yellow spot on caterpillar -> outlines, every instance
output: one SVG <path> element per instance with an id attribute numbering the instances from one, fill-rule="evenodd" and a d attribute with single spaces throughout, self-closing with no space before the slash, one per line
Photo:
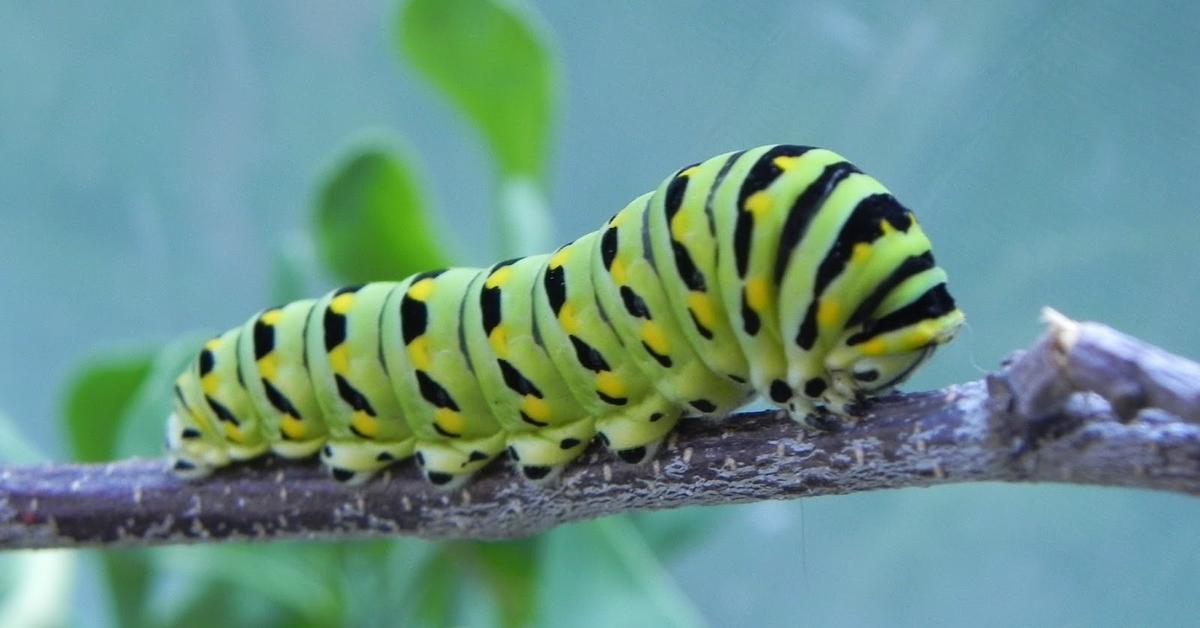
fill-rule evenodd
<path id="1" fill-rule="evenodd" d="M 273 309 L 264 313 L 260 318 L 261 322 L 267 325 L 275 325 L 283 318 L 283 312 L 279 309 Z"/>
<path id="2" fill-rule="evenodd" d="M 513 271 L 513 267 L 509 265 L 498 269 L 489 275 L 485 282 L 485 288 L 494 288 L 502 286 L 511 279 Z"/>
<path id="3" fill-rule="evenodd" d="M 273 352 L 261 358 L 256 362 L 259 373 L 264 378 L 270 381 L 276 379 L 279 363 L 279 355 Z"/>
<path id="4" fill-rule="evenodd" d="M 707 293 L 697 292 L 689 292 L 687 299 L 688 307 L 692 314 L 701 325 L 709 330 L 713 330 L 716 326 L 716 311 L 712 300 Z"/>
<path id="5" fill-rule="evenodd" d="M 601 371 L 596 376 L 596 387 L 599 392 L 609 397 L 618 398 L 626 396 L 626 387 L 620 377 L 610 371 Z"/>
<path id="6" fill-rule="evenodd" d="M 543 423 L 548 422 L 551 415 L 551 410 L 550 406 L 545 400 L 530 395 L 526 395 L 522 398 L 521 409 L 529 418 Z"/>
<path id="7" fill-rule="evenodd" d="M 624 220 L 626 216 L 626 212 L 620 212 L 611 219 L 608 224 L 611 227 L 619 227 Z"/>
<path id="8" fill-rule="evenodd" d="M 859 243 L 854 246 L 851 257 L 851 264 L 861 264 L 871 257 L 873 250 L 872 244 L 867 243 Z"/>
<path id="9" fill-rule="evenodd" d="M 824 327 L 832 326 L 836 324 L 841 314 L 842 309 L 839 302 L 831 298 L 821 300 L 818 306 L 817 319 L 818 325 Z"/>
<path id="10" fill-rule="evenodd" d="M 379 428 L 378 420 L 363 411 L 359 410 L 354 412 L 351 420 L 351 426 L 358 432 L 370 438 L 377 436 Z"/>
<path id="11" fill-rule="evenodd" d="M 221 345 L 221 338 L 213 338 L 205 343 L 205 348 L 214 351 Z"/>
<path id="12" fill-rule="evenodd" d="M 672 238 L 678 242 L 684 239 L 691 227 L 688 213 L 681 211 L 675 214 L 671 219 L 670 228 Z"/>
<path id="13" fill-rule="evenodd" d="M 885 236 L 896 232 L 896 230 L 887 219 L 880 219 L 880 227 L 882 232 Z M 911 212 L 909 215 L 911 218 Z"/>
<path id="14" fill-rule="evenodd" d="M 504 324 L 499 324 L 493 329 L 488 338 L 490 344 L 496 356 L 502 358 L 507 356 L 508 343 L 506 330 Z"/>
<path id="15" fill-rule="evenodd" d="M 769 194 L 765 190 L 761 190 L 752 194 L 745 202 L 745 210 L 753 214 L 756 220 L 762 218 L 764 214 L 770 210 L 772 204 L 772 200 Z"/>
<path id="16" fill-rule="evenodd" d="M 301 439 L 306 435 L 306 431 L 304 422 L 293 416 L 285 414 L 282 418 L 280 426 L 281 430 L 288 438 L 295 439 Z"/>
<path id="17" fill-rule="evenodd" d="M 931 343 L 935 338 L 937 334 L 935 324 L 931 321 L 926 320 L 914 326 L 905 336 L 903 343 L 905 349 L 910 350 L 914 350 Z"/>
<path id="18" fill-rule="evenodd" d="M 329 309 L 335 313 L 340 314 L 345 314 L 352 308 L 355 297 L 354 293 L 347 292 L 336 296 L 330 302 Z"/>
<path id="19" fill-rule="evenodd" d="M 556 269 L 560 267 L 570 258 L 572 251 L 570 246 L 566 246 L 553 254 L 548 263 L 548 267 L 551 269 Z"/>
<path id="20" fill-rule="evenodd" d="M 407 294 L 408 297 L 418 301 L 425 301 L 433 294 L 434 288 L 434 282 L 432 278 L 426 278 L 412 284 L 409 288 Z"/>
<path id="21" fill-rule="evenodd" d="M 614 259 L 609 272 L 615 282 L 619 285 L 625 285 L 627 282 L 627 271 L 624 261 L 618 257 L 619 258 Z"/>
<path id="22" fill-rule="evenodd" d="M 679 173 L 678 177 L 689 177 L 693 175 L 698 170 L 699 166 L 693 166 L 686 169 Z"/>
<path id="23" fill-rule="evenodd" d="M 862 350 L 864 355 L 869 356 L 879 356 L 884 354 L 887 349 L 887 343 L 881 338 L 877 338 L 864 343 Z"/>
<path id="24" fill-rule="evenodd" d="M 331 369 L 337 374 L 344 375 L 348 374 L 349 370 L 349 354 L 347 344 L 344 343 L 329 351 L 328 356 Z"/>
<path id="25" fill-rule="evenodd" d="M 220 386 L 220 380 L 215 372 L 211 372 L 200 379 L 201 388 L 205 394 L 211 396 L 216 394 Z"/>
<path id="26" fill-rule="evenodd" d="M 410 361 L 416 369 L 428 371 L 431 367 L 431 359 L 429 354 L 428 339 L 426 336 L 419 336 L 410 342 L 407 349 Z"/>
<path id="27" fill-rule="evenodd" d="M 659 355 L 667 355 L 669 346 L 667 338 L 661 327 L 655 321 L 647 321 L 642 324 L 641 335 L 643 342 L 653 351 Z"/>
<path id="28" fill-rule="evenodd" d="M 465 422 L 461 414 L 450 409 L 446 408 L 440 408 L 435 411 L 434 422 L 442 431 L 452 434 L 461 434 L 465 428 Z"/>
<path id="29" fill-rule="evenodd" d="M 578 321 L 572 303 L 568 301 L 563 304 L 559 311 L 558 319 L 562 327 L 569 334 L 575 334 L 579 327 Z"/>
<path id="30" fill-rule="evenodd" d="M 785 172 L 794 167 L 800 159 L 800 157 L 794 156 L 780 156 L 775 158 L 774 158 L 772 162 L 774 166 Z"/>
<path id="31" fill-rule="evenodd" d="M 239 444 L 244 442 L 245 438 L 243 433 L 239 427 L 231 423 L 224 423 L 224 430 L 226 439 L 232 442 Z"/>
<path id="32" fill-rule="evenodd" d="M 770 290 L 768 282 L 763 277 L 751 277 L 746 284 L 746 296 L 747 304 L 755 311 L 760 313 L 766 311 L 768 307 L 770 298 Z"/>

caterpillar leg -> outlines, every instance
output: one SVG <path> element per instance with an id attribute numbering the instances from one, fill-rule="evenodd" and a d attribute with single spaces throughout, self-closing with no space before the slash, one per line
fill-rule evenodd
<path id="1" fill-rule="evenodd" d="M 336 480 L 351 485 L 361 484 L 381 470 L 399 460 L 409 457 L 413 453 L 414 439 L 406 439 L 402 441 L 391 442 L 355 441 L 329 441 L 321 449 L 321 459 Z"/>
<path id="2" fill-rule="evenodd" d="M 559 426 L 548 427 L 535 431 L 509 433 L 507 440 L 507 449 L 509 457 L 518 468 L 525 479 L 537 483 L 550 481 L 559 475 L 566 465 L 583 453 L 587 445 L 595 435 L 595 428 L 593 419 L 586 419 Z"/>
<path id="3" fill-rule="evenodd" d="M 639 464 L 653 458 L 667 434 L 675 427 L 684 412 L 680 408 L 665 408 L 649 413 L 645 418 L 637 418 L 629 414 L 621 414 L 614 417 L 597 419 L 597 436 L 606 447 L 623 461 L 632 464 Z"/>
<path id="4" fill-rule="evenodd" d="M 504 433 L 499 433 L 482 439 L 458 440 L 417 441 L 415 447 L 415 460 L 423 475 L 430 484 L 442 489 L 450 490 L 460 487 L 478 471 L 504 451 Z"/>

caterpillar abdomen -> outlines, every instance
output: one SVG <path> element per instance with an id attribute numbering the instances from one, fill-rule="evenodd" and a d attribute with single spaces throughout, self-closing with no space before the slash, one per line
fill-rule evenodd
<path id="1" fill-rule="evenodd" d="M 270 451 L 291 459 L 319 453 L 338 480 L 358 482 L 398 460 L 413 457 L 431 483 L 453 487 L 505 451 L 532 481 L 553 477 L 596 437 L 628 463 L 646 460 L 683 415 L 713 416 L 730 412 L 756 393 L 803 421 L 818 407 L 846 417 L 852 403 L 901 383 L 963 322 L 916 219 L 881 184 L 828 150 L 782 144 L 726 154 L 682 169 L 622 209 L 602 227 L 550 253 L 502 262 L 487 269 L 455 268 L 335 291 L 323 297 L 269 309 L 209 342 L 176 383 L 176 408 L 168 422 L 168 445 L 177 471 L 190 476 Z"/>

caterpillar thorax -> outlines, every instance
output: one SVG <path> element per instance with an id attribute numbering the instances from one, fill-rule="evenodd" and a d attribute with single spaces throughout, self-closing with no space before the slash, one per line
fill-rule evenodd
<path id="1" fill-rule="evenodd" d="M 957 331 L 963 321 L 915 217 L 879 183 L 830 150 L 779 144 L 726 154 L 681 169 L 619 211 L 600 229 L 547 254 L 505 261 L 486 269 L 455 268 L 338 290 L 322 297 L 268 309 L 207 343 L 195 361 L 177 380 L 175 408 L 168 421 L 167 443 L 177 472 L 194 477 L 226 464 L 271 452 L 291 459 L 316 454 L 342 481 L 360 481 L 410 455 L 433 484 L 453 487 L 506 450 L 527 479 L 552 477 L 595 437 L 629 463 L 644 461 L 683 415 L 712 416 L 730 412 L 757 393 L 803 422 L 818 408 L 846 418 L 851 404 L 897 385 Z"/>

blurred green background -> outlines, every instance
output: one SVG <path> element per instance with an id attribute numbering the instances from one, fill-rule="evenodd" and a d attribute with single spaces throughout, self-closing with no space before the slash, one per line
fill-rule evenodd
<path id="1" fill-rule="evenodd" d="M 684 2 L 415 2 L 1 3 L 0 12 L 0 233 L 0 454 L 8 461 L 91 459 L 158 453 L 167 381 L 200 337 L 230 327 L 269 302 L 318 293 L 343 281 L 398 274 L 441 263 L 484 264 L 516 251 L 541 251 L 586 231 L 679 166 L 735 148 L 778 142 L 828 145 L 876 176 L 917 211 L 972 326 L 909 386 L 920 389 L 973 379 L 1038 334 L 1037 310 L 1048 303 L 1074 317 L 1100 320 L 1185 355 L 1200 358 L 1200 66 L 1200 5 L 1189 2 Z M 532 541 L 498 544 L 396 542 L 171 548 L 149 551 L 12 553 L 0 557 L 0 624 L 105 626 L 678 625 L 1193 625 L 1200 616 L 1200 501 L 1171 495 L 1082 487 L 965 485 L 614 518 L 561 528 Z"/>

